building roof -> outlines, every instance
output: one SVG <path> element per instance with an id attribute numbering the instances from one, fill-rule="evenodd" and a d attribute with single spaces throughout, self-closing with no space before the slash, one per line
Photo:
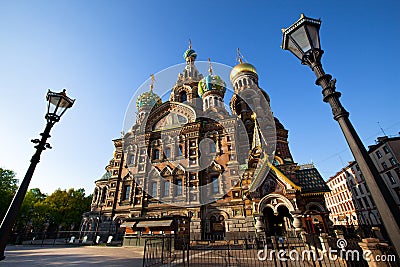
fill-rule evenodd
<path id="1" fill-rule="evenodd" d="M 383 144 L 387 143 L 389 141 L 396 141 L 400 140 L 400 136 L 398 137 L 394 137 L 382 136 L 377 138 L 376 144 L 368 146 L 368 153 L 370 153 L 377 149 L 378 148 Z"/>
<path id="2" fill-rule="evenodd" d="M 318 171 L 315 167 L 311 167 L 313 168 L 306 168 L 300 169 L 295 172 L 298 183 L 301 187 L 302 189 L 302 193 L 317 192 L 329 192 L 330 190 L 328 186 L 326 184 L 324 180 Z"/>

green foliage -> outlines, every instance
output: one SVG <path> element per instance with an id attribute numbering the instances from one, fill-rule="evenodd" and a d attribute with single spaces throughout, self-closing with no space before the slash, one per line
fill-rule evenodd
<path id="1" fill-rule="evenodd" d="M 17 184 L 18 180 L 16 179 L 15 178 L 15 174 L 13 171 L 1 168 L 0 169 L 0 219 L 4 218 L 4 216 L 6 212 L 18 187 Z"/>
<path id="2" fill-rule="evenodd" d="M 47 196 L 41 193 L 40 189 L 36 188 L 28 191 L 25 197 L 21 210 L 17 226 L 18 231 L 25 229 L 27 225 L 32 225 L 33 231 L 38 232 L 43 231 L 45 224 L 49 223 L 47 231 L 53 231 L 62 230 L 66 231 L 75 229 L 76 230 L 81 221 L 83 213 L 90 210 L 91 196 L 85 196 L 84 189 L 74 189 L 64 190 L 58 189 L 51 194 Z"/>

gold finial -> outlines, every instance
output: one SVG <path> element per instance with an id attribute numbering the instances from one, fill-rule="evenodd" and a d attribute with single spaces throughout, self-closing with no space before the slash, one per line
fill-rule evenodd
<path id="1" fill-rule="evenodd" d="M 192 42 L 190 38 L 189 41 L 189 49 L 192 49 Z"/>
<path id="2" fill-rule="evenodd" d="M 150 87 L 150 91 L 151 93 L 154 87 L 154 85 L 155 79 L 154 74 L 151 74 L 151 80 Z"/>
<path id="3" fill-rule="evenodd" d="M 257 117 L 256 113 L 254 111 L 251 116 L 251 118 L 255 121 Z"/>
<path id="4" fill-rule="evenodd" d="M 238 47 L 237 49 L 237 59 L 240 64 L 244 63 L 243 62 L 243 56 L 240 51 Z"/>
<path id="5" fill-rule="evenodd" d="M 208 58 L 209 68 L 208 70 L 211 75 L 213 74 L 213 71 L 211 62 L 210 58 Z"/>

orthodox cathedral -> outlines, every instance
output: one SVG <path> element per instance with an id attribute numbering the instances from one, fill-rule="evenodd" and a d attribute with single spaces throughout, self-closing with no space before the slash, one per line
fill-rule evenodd
<path id="1" fill-rule="evenodd" d="M 267 93 L 259 87 L 257 70 L 254 66 L 241 60 L 230 72 L 230 83 L 234 92 L 229 102 L 229 112 L 224 104 L 227 82 L 215 73 L 210 62 L 208 74 L 201 74 L 196 66 L 196 53 L 191 46 L 184 54 L 185 66 L 181 73 L 177 73 L 177 80 L 171 91 L 168 101 L 164 101 L 153 91 L 154 75 L 149 90 L 138 97 L 136 103 L 137 111 L 135 124 L 119 138 L 113 140 L 115 148 L 114 155 L 106 167 L 106 173 L 95 182 L 91 211 L 84 214 L 81 228 L 82 236 L 86 232 L 106 230 L 108 234 L 123 232 L 126 238 L 146 234 L 178 234 L 182 231 L 197 240 L 220 239 L 258 235 L 270 236 L 299 231 L 316 232 L 326 232 L 328 227 L 328 214 L 323 194 L 329 190 L 319 172 L 312 164 L 300 165 L 294 162 L 288 144 L 288 131 L 276 117 L 264 110 L 270 110 L 270 99 Z"/>

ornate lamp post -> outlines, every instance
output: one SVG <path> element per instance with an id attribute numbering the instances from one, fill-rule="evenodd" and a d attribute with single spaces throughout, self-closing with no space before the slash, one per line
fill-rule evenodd
<path id="1" fill-rule="evenodd" d="M 323 101 L 329 103 L 332 109 L 333 117 L 339 124 L 352 153 L 360 168 L 364 176 L 372 196 L 381 215 L 382 220 L 396 250 L 400 254 L 400 216 L 399 209 L 391 194 L 382 179 L 353 126 L 349 119 L 349 112 L 346 111 L 339 100 L 342 93 L 335 91 L 336 79 L 332 79 L 331 75 L 325 73 L 322 67 L 321 60 L 323 53 L 320 46 L 319 29 L 322 21 L 306 17 L 302 14 L 299 20 L 286 29 L 282 29 L 283 35 L 282 49 L 291 51 L 295 56 L 301 60 L 301 63 L 310 67 L 317 77 L 316 84 L 322 87 Z"/>
<path id="2" fill-rule="evenodd" d="M 45 116 L 47 123 L 44 132 L 40 134 L 42 139 L 35 139 L 31 141 L 36 144 L 36 151 L 31 159 L 31 163 L 21 184 L 11 203 L 7 212 L 2 222 L 0 229 L 0 261 L 5 258 L 4 251 L 10 234 L 18 213 L 20 209 L 27 190 L 37 164 L 39 164 L 41 152 L 47 148 L 51 149 L 51 147 L 47 140 L 50 136 L 50 131 L 54 124 L 60 120 L 61 116 L 65 113 L 68 108 L 72 107 L 75 100 L 73 100 L 66 96 L 65 89 L 62 92 L 56 93 L 49 90 L 46 97 L 48 102 L 47 113 Z"/>

